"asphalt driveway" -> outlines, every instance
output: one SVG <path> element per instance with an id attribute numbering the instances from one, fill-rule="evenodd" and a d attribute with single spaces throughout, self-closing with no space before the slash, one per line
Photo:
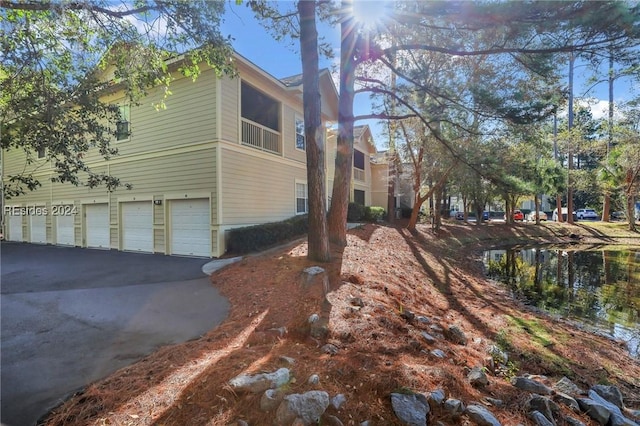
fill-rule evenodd
<path id="1" fill-rule="evenodd" d="M 227 316 L 229 304 L 211 285 L 208 277 L 203 274 L 202 267 L 209 260 L 156 255 L 3 242 L 0 246 L 1 286 L 0 304 L 1 324 L 0 397 L 1 401 L 0 422 L 7 426 L 34 425 L 39 418 L 74 392 L 88 384 L 138 360 L 163 345 L 177 343 L 196 338 L 217 325 Z"/>

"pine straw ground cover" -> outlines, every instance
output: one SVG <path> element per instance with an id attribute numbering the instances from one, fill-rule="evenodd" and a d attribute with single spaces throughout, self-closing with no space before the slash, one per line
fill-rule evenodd
<path id="1" fill-rule="evenodd" d="M 241 418 L 251 425 L 272 425 L 273 415 L 259 410 L 259 396 L 236 393 L 226 383 L 240 373 L 270 372 L 286 365 L 294 375 L 286 390 L 292 394 L 320 388 L 332 396 L 343 392 L 347 400 L 343 408 L 326 410 L 350 426 L 368 419 L 372 425 L 399 425 L 391 407 L 389 393 L 405 389 L 426 392 L 442 387 L 448 396 L 467 401 L 484 401 L 487 396 L 505 401 L 504 407 L 489 407 L 504 425 L 531 424 L 524 410 L 524 396 L 509 384 L 508 375 L 531 373 L 548 376 L 552 381 L 566 375 L 582 388 L 599 383 L 619 385 L 629 407 L 640 408 L 640 362 L 629 357 L 621 344 L 576 329 L 569 324 L 537 313 L 512 299 L 507 290 L 483 277 L 480 251 L 494 245 L 528 241 L 559 243 L 579 238 L 582 242 L 638 245 L 638 235 L 628 233 L 620 226 L 596 227 L 550 223 L 538 226 L 531 224 L 492 224 L 477 226 L 448 221 L 437 236 L 425 225 L 412 234 L 401 226 L 368 225 L 349 231 L 347 248 L 334 248 L 332 263 L 320 265 L 327 270 L 330 286 L 326 304 L 321 285 L 309 288 L 301 285 L 302 270 L 317 263 L 306 260 L 306 244 L 303 240 L 259 255 L 251 256 L 212 275 L 212 282 L 230 301 L 232 308 L 228 320 L 197 340 L 163 348 L 136 363 L 90 386 L 50 413 L 44 425 L 228 425 Z M 446 359 L 435 359 L 424 353 L 432 348 L 419 335 L 426 326 L 406 320 L 400 315 L 408 311 L 430 318 L 435 324 L 459 326 L 469 338 L 469 345 L 461 346 L 442 340 L 435 344 L 447 354 Z M 470 386 L 465 376 L 469 368 L 484 364 L 490 344 L 497 344 L 508 350 L 511 361 L 506 377 L 490 376 L 491 384 L 482 390 Z M 307 319 L 312 313 L 322 313 L 329 321 L 330 334 L 322 341 L 310 337 Z M 434 412 L 432 419 L 448 424 L 470 424 L 467 418 L 454 421 Z M 325 353 L 319 348 L 328 341 L 340 348 L 334 356 Z M 313 374 L 320 375 L 320 384 L 310 385 L 306 379 Z M 289 366 L 282 357 L 294 358 L 295 363 Z M 594 424 L 590 419 L 582 416 L 583 423 Z"/>

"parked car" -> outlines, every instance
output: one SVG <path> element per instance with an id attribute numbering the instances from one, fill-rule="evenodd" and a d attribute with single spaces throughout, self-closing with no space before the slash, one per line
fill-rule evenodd
<path id="1" fill-rule="evenodd" d="M 524 221 L 524 215 L 522 211 L 518 210 L 514 210 L 513 215 L 513 220 L 516 221 Z"/>
<path id="2" fill-rule="evenodd" d="M 485 221 L 489 221 L 490 219 L 490 217 L 489 212 L 486 211 L 482 213 L 482 220 Z"/>
<path id="3" fill-rule="evenodd" d="M 578 220 L 596 220 L 598 219 L 598 215 L 595 211 L 595 210 L 587 208 L 583 208 L 585 209 L 578 209 L 576 212 L 576 216 Z"/>
<path id="4" fill-rule="evenodd" d="M 626 213 L 622 211 L 615 211 L 610 214 L 610 219 L 613 220 L 626 220 Z"/>
<path id="5" fill-rule="evenodd" d="M 567 220 L 568 209 L 566 207 L 562 207 L 562 217 L 564 221 L 568 221 Z M 557 209 L 554 209 L 552 215 L 552 221 L 558 221 L 558 216 Z M 573 210 L 572 214 L 574 221 L 576 218 L 576 212 L 574 211 Z"/>
<path id="6" fill-rule="evenodd" d="M 527 220 L 530 221 L 536 221 L 536 213 L 534 210 L 527 215 Z M 538 214 L 539 220 L 542 221 L 547 221 L 547 215 L 545 212 L 541 211 L 539 211 Z"/>
<path id="7" fill-rule="evenodd" d="M 464 218 L 464 213 L 460 211 L 459 211 L 455 213 L 455 219 L 458 220 L 463 220 Z"/>

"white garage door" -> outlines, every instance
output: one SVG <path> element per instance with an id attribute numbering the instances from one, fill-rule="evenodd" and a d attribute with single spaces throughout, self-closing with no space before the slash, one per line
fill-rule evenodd
<path id="1" fill-rule="evenodd" d="M 108 204 L 90 204 L 85 206 L 86 222 L 86 246 L 92 248 L 109 248 L 109 213 Z"/>
<path id="2" fill-rule="evenodd" d="M 171 209 L 170 213 L 171 217 L 171 254 L 211 257 L 210 204 L 209 199 L 195 199 L 193 200 L 175 200 L 170 203 Z"/>
<path id="3" fill-rule="evenodd" d="M 74 219 L 74 215 L 57 215 L 56 218 L 56 243 L 60 245 L 75 245 L 75 238 Z"/>
<path id="4" fill-rule="evenodd" d="M 30 241 L 33 243 L 46 243 L 46 216 L 42 214 L 34 214 L 30 216 Z M 42 211 L 44 210 L 43 206 L 42 208 L 36 207 L 36 211 Z"/>
<path id="5" fill-rule="evenodd" d="M 122 249 L 125 250 L 149 252 L 153 252 L 152 203 L 149 201 L 141 202 L 127 202 L 121 204 L 122 212 Z"/>
<path id="6" fill-rule="evenodd" d="M 9 221 L 9 232 L 8 239 L 11 241 L 23 241 L 23 237 L 22 216 L 20 215 L 8 215 Z"/>

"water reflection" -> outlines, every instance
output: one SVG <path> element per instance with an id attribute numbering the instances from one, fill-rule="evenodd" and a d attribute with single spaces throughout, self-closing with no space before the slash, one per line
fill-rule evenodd
<path id="1" fill-rule="evenodd" d="M 564 248 L 515 248 L 504 250 L 492 250 L 484 253 L 485 268 L 489 276 L 508 285 L 517 297 L 523 298 L 527 302 L 547 312 L 580 322 L 617 339 L 625 341 L 632 356 L 640 358 L 640 250 L 623 250 L 617 251 L 588 248 L 577 249 L 573 246 Z"/>

